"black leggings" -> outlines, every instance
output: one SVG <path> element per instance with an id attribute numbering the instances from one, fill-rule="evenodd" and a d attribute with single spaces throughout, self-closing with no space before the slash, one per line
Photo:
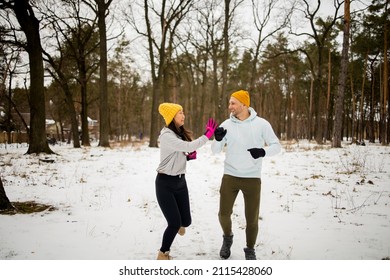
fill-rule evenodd
<path id="1" fill-rule="evenodd" d="M 171 176 L 159 173 L 155 179 L 157 201 L 167 221 L 168 225 L 163 235 L 162 244 L 160 251 L 163 252 L 169 251 L 171 246 L 178 231 L 181 226 L 188 227 L 191 223 L 191 217 L 189 199 L 187 184 L 184 175 L 178 176 Z"/>

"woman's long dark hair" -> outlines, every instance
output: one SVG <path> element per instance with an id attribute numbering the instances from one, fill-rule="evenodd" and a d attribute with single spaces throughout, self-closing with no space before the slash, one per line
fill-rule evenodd
<path id="1" fill-rule="evenodd" d="M 182 140 L 191 142 L 193 139 L 192 135 L 193 135 L 192 131 L 188 130 L 182 126 L 178 128 L 176 126 L 173 120 L 168 126 L 168 128 L 172 130 L 175 134 L 179 136 Z"/>

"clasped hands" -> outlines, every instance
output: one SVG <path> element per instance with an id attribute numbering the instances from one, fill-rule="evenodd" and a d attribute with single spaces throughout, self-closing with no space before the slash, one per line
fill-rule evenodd
<path id="1" fill-rule="evenodd" d="M 210 118 L 206 124 L 206 130 L 204 134 L 208 139 L 210 139 L 214 133 L 215 129 L 217 128 L 217 124 L 216 121 L 212 118 Z M 186 153 L 187 161 L 191 160 L 195 160 L 197 157 L 197 153 L 198 152 L 194 151 L 187 154 Z"/>

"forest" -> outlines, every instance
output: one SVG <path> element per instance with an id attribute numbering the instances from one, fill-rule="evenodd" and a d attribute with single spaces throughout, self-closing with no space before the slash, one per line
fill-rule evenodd
<path id="1" fill-rule="evenodd" d="M 251 97 L 251 105 L 261 117 L 269 120 L 281 140 L 308 139 L 319 144 L 330 142 L 333 147 L 339 147 L 341 139 L 362 145 L 366 141 L 388 145 L 390 137 L 390 113 L 388 84 L 389 2 L 385 0 L 360 1 L 352 0 L 222 0 L 203 1 L 183 0 L 122 0 L 0 0 L 0 143 L 12 143 L 16 133 L 29 144 L 28 153 L 52 153 L 48 140 L 71 142 L 74 147 L 89 146 L 96 140 L 100 146 L 107 147 L 114 141 L 131 141 L 135 139 L 147 139 L 150 147 L 158 147 L 158 133 L 164 124 L 156 109 L 161 102 L 173 102 L 183 105 L 186 116 L 186 127 L 193 131 L 195 136 L 203 134 L 205 121 L 212 116 L 220 123 L 229 116 L 227 105 L 230 94 L 239 89 L 249 90 Z"/>

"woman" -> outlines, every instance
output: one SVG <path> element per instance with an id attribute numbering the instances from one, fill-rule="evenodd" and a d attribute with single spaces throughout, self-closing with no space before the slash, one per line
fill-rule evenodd
<path id="1" fill-rule="evenodd" d="M 159 205 L 168 223 L 163 235 L 161 248 L 158 253 L 157 260 L 167 260 L 171 259 L 169 254 L 171 246 L 177 233 L 184 236 L 185 230 L 191 223 L 191 217 L 188 190 L 185 177 L 186 169 L 186 161 L 196 159 L 196 150 L 205 144 L 211 137 L 216 129 L 217 125 L 213 119 L 209 119 L 206 125 L 206 130 L 205 134 L 195 140 L 192 139 L 192 133 L 188 130 L 184 128 L 185 117 L 182 106 L 174 103 L 162 103 L 159 107 L 159 112 L 164 119 L 166 125 L 161 131 L 159 139 L 160 141 L 160 163 L 157 169 L 157 176 L 155 181 L 156 187 L 156 194 Z"/>

